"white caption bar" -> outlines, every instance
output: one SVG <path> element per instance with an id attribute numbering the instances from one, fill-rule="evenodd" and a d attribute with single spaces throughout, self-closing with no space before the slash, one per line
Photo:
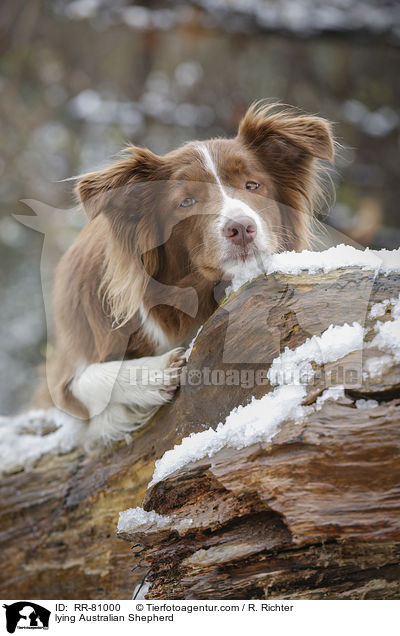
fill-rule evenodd
<path id="1" fill-rule="evenodd" d="M 358 632 L 366 636 L 384 632 L 391 633 L 393 625 L 397 624 L 400 607 L 400 601 L 320 601 L 260 600 L 214 601 L 154 601 L 142 599 L 129 601 L 61 601 L 33 600 L 1 601 L 0 633 L 21 636 L 29 636 L 32 631 L 59 635 L 76 634 L 78 630 L 88 634 L 110 636 L 110 629 L 116 636 L 136 633 L 152 635 L 160 633 L 173 636 L 186 635 L 189 630 L 225 630 L 230 627 L 236 630 L 245 629 L 262 629 L 262 635 L 271 629 L 307 636 L 320 636 L 322 629 L 325 636 Z"/>

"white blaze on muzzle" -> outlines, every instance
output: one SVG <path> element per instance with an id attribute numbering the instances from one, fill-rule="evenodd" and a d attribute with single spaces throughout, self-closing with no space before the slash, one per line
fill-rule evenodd
<path id="1" fill-rule="evenodd" d="M 271 250 L 271 243 L 259 213 L 252 208 L 239 198 L 234 198 L 227 194 L 227 187 L 223 185 L 217 171 L 216 165 L 212 158 L 209 148 L 203 144 L 197 144 L 196 149 L 200 156 L 200 162 L 204 169 L 214 177 L 222 199 L 222 206 L 217 219 L 217 230 L 222 242 L 222 250 L 228 243 L 227 239 L 223 237 L 224 227 L 228 221 L 239 221 L 244 217 L 249 219 L 254 223 L 256 230 L 256 236 L 254 242 L 254 246 L 262 252 Z"/>

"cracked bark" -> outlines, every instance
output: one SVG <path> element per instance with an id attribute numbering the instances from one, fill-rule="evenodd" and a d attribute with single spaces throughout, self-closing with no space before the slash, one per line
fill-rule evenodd
<path id="1" fill-rule="evenodd" d="M 184 384 L 173 404 L 162 409 L 147 427 L 136 433 L 130 446 L 121 444 L 88 458 L 78 451 L 62 457 L 43 458 L 33 469 L 4 477 L 1 484 L 0 533 L 4 565 L 0 590 L 2 598 L 130 598 L 135 585 L 145 576 L 150 586 L 146 598 L 228 599 L 243 598 L 396 598 L 400 592 L 399 517 L 400 392 L 399 367 L 393 364 L 378 381 L 363 377 L 362 370 L 367 358 L 383 354 L 368 348 L 317 371 L 317 381 L 307 388 L 307 404 L 313 404 L 326 385 L 346 382 L 346 397 L 309 414 L 300 424 L 285 422 L 272 442 L 237 450 L 225 449 L 210 459 L 193 462 L 146 491 L 156 460 L 183 437 L 222 422 L 233 408 L 272 389 L 267 383 L 253 387 Z M 378 276 L 356 269 L 345 269 L 324 275 L 278 276 L 253 281 L 228 300 L 209 320 L 196 341 L 188 366 L 188 373 L 203 369 L 251 371 L 264 368 L 286 347 L 295 348 L 312 335 L 322 333 L 331 324 L 358 321 L 369 329 L 365 340 L 371 340 L 373 322 L 367 315 L 372 304 L 399 295 L 399 283 L 394 276 Z M 118 511 L 139 505 L 164 515 L 175 515 L 171 527 L 122 534 L 131 544 L 115 538 Z M 354 402 L 361 397 L 380 400 L 377 408 L 356 409 Z M 177 520 L 191 518 L 191 526 L 179 534 L 173 527 Z M 379 320 L 391 319 L 389 312 Z"/>

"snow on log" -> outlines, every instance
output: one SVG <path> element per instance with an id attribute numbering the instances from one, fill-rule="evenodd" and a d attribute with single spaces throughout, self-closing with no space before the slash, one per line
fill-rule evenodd
<path id="1" fill-rule="evenodd" d="M 1 542 L 4 564 L 0 588 L 3 598 L 131 598 L 134 589 L 147 598 L 179 599 L 290 598 L 396 598 L 400 591 L 400 462 L 400 321 L 399 282 L 392 253 L 362 253 L 363 262 L 353 262 L 350 252 L 344 268 L 336 269 L 322 256 L 314 257 L 314 266 L 307 270 L 290 256 L 279 267 L 235 290 L 201 329 L 191 347 L 181 389 L 172 404 L 162 408 L 148 425 L 134 434 L 130 444 L 121 443 L 89 457 L 72 445 L 71 438 L 60 432 L 53 445 L 45 438 L 67 427 L 65 420 L 34 429 L 43 437 L 45 456 L 32 451 L 24 468 L 25 444 L 21 443 L 19 461 L 9 459 L 0 487 Z M 7 449 L 7 426 L 0 421 L 1 443 Z M 32 434 L 32 422 L 25 432 Z"/>

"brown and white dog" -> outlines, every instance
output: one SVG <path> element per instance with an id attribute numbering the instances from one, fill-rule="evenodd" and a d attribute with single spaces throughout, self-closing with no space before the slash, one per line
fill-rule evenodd
<path id="1" fill-rule="evenodd" d="M 54 300 L 56 329 L 54 357 L 47 369 L 48 386 L 53 404 L 70 413 L 88 420 L 87 439 L 118 440 L 136 426 L 143 423 L 164 403 L 171 400 L 178 383 L 183 351 L 199 327 L 217 307 L 213 289 L 220 280 L 230 280 L 237 275 L 262 272 L 272 254 L 284 250 L 299 250 L 308 245 L 313 210 L 320 191 L 321 160 L 333 161 L 333 143 L 330 124 L 319 117 L 300 115 L 292 109 L 263 105 L 251 107 L 242 119 L 236 138 L 191 142 L 163 156 L 158 156 L 146 149 L 130 147 L 124 151 L 119 161 L 104 169 L 82 176 L 76 190 L 90 220 L 60 263 L 56 275 Z M 132 380 L 143 368 L 163 372 L 158 383 L 146 384 Z"/>

